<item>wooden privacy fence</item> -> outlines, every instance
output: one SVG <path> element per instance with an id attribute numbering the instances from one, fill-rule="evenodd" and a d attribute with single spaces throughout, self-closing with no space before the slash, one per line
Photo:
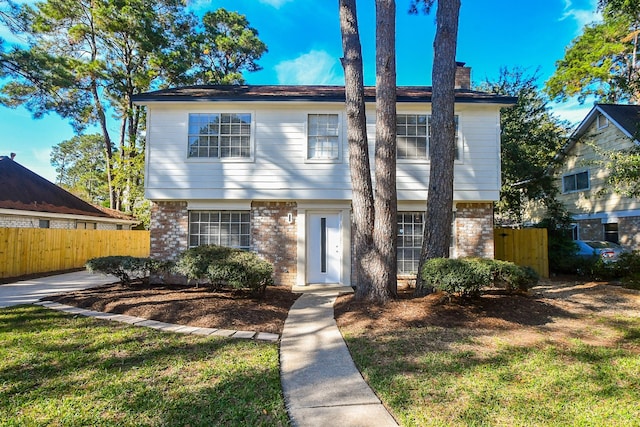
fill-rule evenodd
<path id="1" fill-rule="evenodd" d="M 495 258 L 501 260 L 509 261 L 521 266 L 528 266 L 532 268 L 542 277 L 549 278 L 548 255 L 548 247 L 547 230 L 542 228 L 511 229 L 507 228 L 495 228 L 494 233 Z"/>
<path id="2" fill-rule="evenodd" d="M 0 278 L 14 277 L 24 275 L 79 268 L 83 267 L 87 260 L 92 258 L 115 255 L 126 255 L 142 257 L 148 257 L 150 252 L 150 235 L 148 231 L 100 230 L 41 229 L 33 228 L 0 228 Z"/>

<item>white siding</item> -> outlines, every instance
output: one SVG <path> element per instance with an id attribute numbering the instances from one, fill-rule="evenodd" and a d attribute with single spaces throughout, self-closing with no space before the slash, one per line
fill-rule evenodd
<path id="1" fill-rule="evenodd" d="M 146 195 L 151 200 L 203 200 L 222 199 L 231 200 L 248 199 L 351 200 L 346 133 L 346 120 L 342 103 L 295 103 L 291 102 L 257 103 L 166 103 L 149 105 Z M 458 109 L 460 135 L 464 142 L 462 157 L 455 167 L 455 200 L 498 200 L 500 184 L 499 147 L 499 105 L 461 104 Z M 253 145 L 254 151 L 251 159 L 237 160 L 197 159 L 187 158 L 187 137 L 188 115 L 195 112 L 250 112 L 252 116 Z M 340 115 L 341 156 L 339 162 L 306 162 L 306 122 L 308 113 L 336 113 Z M 398 200 L 425 200 L 430 162 L 398 162 Z M 398 112 L 413 112 L 430 113 L 430 104 L 408 104 L 398 106 Z M 373 106 L 369 104 L 368 130 L 372 153 L 375 140 L 375 116 Z"/>

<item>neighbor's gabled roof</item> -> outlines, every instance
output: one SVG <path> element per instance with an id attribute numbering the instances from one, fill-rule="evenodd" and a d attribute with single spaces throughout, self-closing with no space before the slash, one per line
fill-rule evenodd
<path id="1" fill-rule="evenodd" d="M 0 209 L 6 209 L 38 212 L 87 216 L 131 222 L 136 222 L 134 218 L 121 212 L 116 213 L 105 208 L 99 208 L 81 199 L 33 172 L 6 156 L 0 156 Z"/>
<path id="2" fill-rule="evenodd" d="M 154 102 L 180 102 L 191 101 L 210 102 L 233 101 L 264 101 L 333 102 L 345 102 L 345 86 L 277 85 L 200 85 L 158 90 L 139 94 L 133 96 L 134 103 L 143 105 Z M 487 103 L 507 105 L 516 104 L 517 98 L 464 89 L 455 89 L 456 102 L 469 103 Z M 431 102 L 432 88 L 427 86 L 406 86 L 397 88 L 397 102 Z M 375 87 L 365 87 L 365 102 L 375 102 Z"/>
<path id="3" fill-rule="evenodd" d="M 572 134 L 571 140 L 579 139 L 587 130 L 596 119 L 599 113 L 604 116 L 623 133 L 632 140 L 638 142 L 638 136 L 640 132 L 640 105 L 616 104 L 595 104 L 594 106 Z"/>

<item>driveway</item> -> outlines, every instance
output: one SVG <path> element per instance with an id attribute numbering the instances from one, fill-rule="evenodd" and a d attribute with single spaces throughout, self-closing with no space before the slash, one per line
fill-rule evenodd
<path id="1" fill-rule="evenodd" d="M 28 304 L 36 302 L 42 298 L 60 293 L 62 293 L 118 282 L 117 277 L 100 274 L 93 274 L 86 271 L 68 273 L 1 285 L 0 286 L 0 308 L 22 304 Z"/>

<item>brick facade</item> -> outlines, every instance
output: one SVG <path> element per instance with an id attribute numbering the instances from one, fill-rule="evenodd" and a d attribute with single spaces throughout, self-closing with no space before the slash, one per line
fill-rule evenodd
<path id="1" fill-rule="evenodd" d="M 494 258 L 494 244 L 493 203 L 457 203 L 455 226 L 455 233 L 456 255 L 458 258 L 465 257 L 475 257 Z"/>
<path id="2" fill-rule="evenodd" d="M 640 216 L 635 216 L 633 217 L 629 217 L 619 218 L 618 223 L 619 243 L 628 248 L 634 250 L 640 250 Z"/>
<path id="3" fill-rule="evenodd" d="M 297 207 L 296 202 L 252 202 L 251 209 L 251 249 L 273 264 L 275 285 L 294 286 L 297 272 L 297 227 L 296 223 Z M 290 214 L 292 221 L 288 222 Z"/>
<path id="4" fill-rule="evenodd" d="M 626 248 L 633 250 L 640 250 L 640 216 L 633 216 L 629 217 L 623 217 L 609 221 L 618 224 L 618 231 L 619 243 Z M 604 225 L 601 219 L 589 219 L 587 220 L 580 220 L 576 221 L 579 229 L 579 238 L 582 240 L 605 240 Z"/>
<path id="5" fill-rule="evenodd" d="M 188 217 L 187 202 L 153 202 L 151 210 L 150 235 L 151 244 L 150 257 L 163 260 L 175 260 L 179 254 L 188 248 Z"/>
<path id="6" fill-rule="evenodd" d="M 580 220 L 575 222 L 578 224 L 579 234 L 579 238 L 582 240 L 604 240 L 604 230 L 602 222 L 600 219 L 591 219 L 589 220 Z"/>
<path id="7" fill-rule="evenodd" d="M 251 250 L 273 264 L 274 268 L 274 280 L 277 285 L 292 286 L 296 284 L 297 268 L 297 204 L 293 202 L 254 201 L 251 205 Z M 456 256 L 461 257 L 471 256 L 493 258 L 494 254 L 493 229 L 493 205 L 489 203 L 458 203 L 455 222 Z M 186 202 L 157 202 L 152 205 L 151 222 L 151 257 L 159 259 L 172 260 L 188 247 L 188 211 Z"/>

